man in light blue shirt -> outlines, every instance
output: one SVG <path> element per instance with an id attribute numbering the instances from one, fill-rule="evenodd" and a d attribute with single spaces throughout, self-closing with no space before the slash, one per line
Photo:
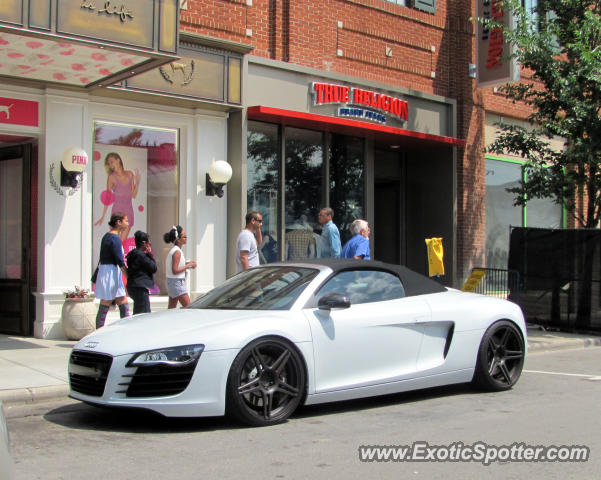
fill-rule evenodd
<path id="1" fill-rule="evenodd" d="M 322 225 L 321 244 L 322 242 L 320 257 L 323 258 L 340 258 L 341 244 L 339 231 L 337 227 L 332 221 L 334 213 L 332 209 L 327 207 L 321 209 L 318 215 L 318 222 Z"/>

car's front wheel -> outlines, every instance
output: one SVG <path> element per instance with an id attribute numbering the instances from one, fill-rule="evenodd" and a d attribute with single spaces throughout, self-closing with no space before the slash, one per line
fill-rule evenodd
<path id="1" fill-rule="evenodd" d="M 242 349 L 235 359 L 229 373 L 227 387 L 227 408 L 229 413 L 241 422 L 253 426 L 265 426 L 279 423 L 287 419 L 296 409 L 304 396 L 306 379 L 304 365 L 300 355 L 292 344 L 278 337 L 263 337 L 252 342 Z"/>
<path id="2" fill-rule="evenodd" d="M 525 354 L 524 341 L 520 331 L 514 323 L 504 320 L 496 322 L 489 327 L 483 337 L 479 349 L 473 383 L 477 387 L 488 390 L 499 391 L 510 389 L 518 381 L 523 367 Z"/>

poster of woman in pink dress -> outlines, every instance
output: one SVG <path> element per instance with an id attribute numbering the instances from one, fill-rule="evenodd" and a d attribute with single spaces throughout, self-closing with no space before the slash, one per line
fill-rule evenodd
<path id="1" fill-rule="evenodd" d="M 93 225 L 98 226 L 103 224 L 109 205 L 112 205 L 111 215 L 114 212 L 122 212 L 128 216 L 129 223 L 129 227 L 122 232 L 121 237 L 122 244 L 126 241 L 135 222 L 133 207 L 133 201 L 137 196 L 141 175 L 139 169 L 135 168 L 133 172 L 124 168 L 123 162 L 119 154 L 115 152 L 111 152 L 106 155 L 104 163 L 107 174 L 107 189 L 101 193 L 101 200 L 104 206 L 103 212 L 101 218 Z"/>
<path id="2" fill-rule="evenodd" d="M 113 212 L 122 212 L 127 215 L 129 222 L 129 228 L 122 232 L 121 239 L 126 255 L 135 245 L 133 234 L 136 230 L 147 231 L 147 187 L 146 183 L 147 161 L 147 150 L 143 148 L 96 144 L 94 150 L 94 200 L 93 209 L 95 221 L 93 238 L 95 254 L 109 218 Z"/>

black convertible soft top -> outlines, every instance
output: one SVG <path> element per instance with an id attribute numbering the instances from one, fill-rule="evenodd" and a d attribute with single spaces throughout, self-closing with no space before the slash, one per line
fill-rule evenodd
<path id="1" fill-rule="evenodd" d="M 384 263 L 379 261 L 350 259 L 327 258 L 323 259 L 309 259 L 301 261 L 267 264 L 261 266 L 268 266 L 288 264 L 293 263 L 309 265 L 317 265 L 326 266 L 332 269 L 336 273 L 342 271 L 353 269 L 372 270 L 378 270 L 387 271 L 399 277 L 405 290 L 405 295 L 410 296 L 442 292 L 446 291 L 446 287 L 434 280 L 400 265 Z"/>

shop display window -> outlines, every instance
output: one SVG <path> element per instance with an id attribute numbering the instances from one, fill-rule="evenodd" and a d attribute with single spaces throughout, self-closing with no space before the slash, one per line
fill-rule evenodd
<path id="1" fill-rule="evenodd" d="M 329 151 L 329 188 L 330 204 L 335 213 L 335 222 L 339 229 L 342 245 L 352 237 L 349 228 L 354 220 L 360 218 L 365 219 L 364 206 L 365 189 L 364 168 L 364 142 L 361 138 L 332 134 Z"/>
<path id="2" fill-rule="evenodd" d="M 263 219 L 263 243 L 260 253 L 260 263 L 271 263 L 279 260 L 278 247 L 280 243 L 278 226 L 279 190 L 279 137 L 277 125 L 250 121 L 248 129 L 247 150 L 247 167 L 248 175 L 247 198 L 247 209 L 261 212 Z"/>
<path id="3" fill-rule="evenodd" d="M 97 121 L 94 125 L 93 170 L 93 270 L 99 258 L 100 240 L 109 229 L 108 224 L 112 212 L 120 211 L 128 216 L 130 229 L 123 234 L 122 239 L 125 254 L 135 247 L 134 234 L 138 229 L 149 233 L 155 258 L 159 270 L 155 275 L 156 286 L 151 293 L 157 294 L 165 292 L 164 281 L 164 260 L 169 249 L 163 241 L 163 234 L 172 226 L 178 224 L 178 172 L 179 158 L 177 130 Z"/>
<path id="4" fill-rule="evenodd" d="M 321 226 L 318 222 L 318 211 L 325 206 L 330 206 L 334 211 L 334 223 L 339 227 L 342 244 L 350 238 L 349 225 L 357 218 L 364 218 L 364 178 L 365 164 L 363 139 L 311 130 L 250 121 L 248 126 L 247 183 L 247 210 L 258 210 L 263 216 L 263 246 L 261 250 L 261 263 L 283 260 L 290 261 L 321 257 Z"/>
<path id="5" fill-rule="evenodd" d="M 522 181 L 524 175 L 522 162 L 486 158 L 486 266 L 490 268 L 497 268 L 506 269 L 508 263 L 510 227 L 515 226 L 549 228 L 563 228 L 563 208 L 550 198 L 538 199 L 531 199 L 524 207 L 514 205 L 515 199 L 515 194 L 507 191 L 508 188 L 518 187 Z"/>
<path id="6" fill-rule="evenodd" d="M 323 141 L 321 132 L 288 127 L 285 131 L 285 230 L 284 259 L 292 261 L 318 257 L 320 252 L 320 239 L 316 229 L 319 225 L 315 225 L 317 214 L 321 207 L 322 197 L 323 168 L 324 164 L 323 153 Z"/>

